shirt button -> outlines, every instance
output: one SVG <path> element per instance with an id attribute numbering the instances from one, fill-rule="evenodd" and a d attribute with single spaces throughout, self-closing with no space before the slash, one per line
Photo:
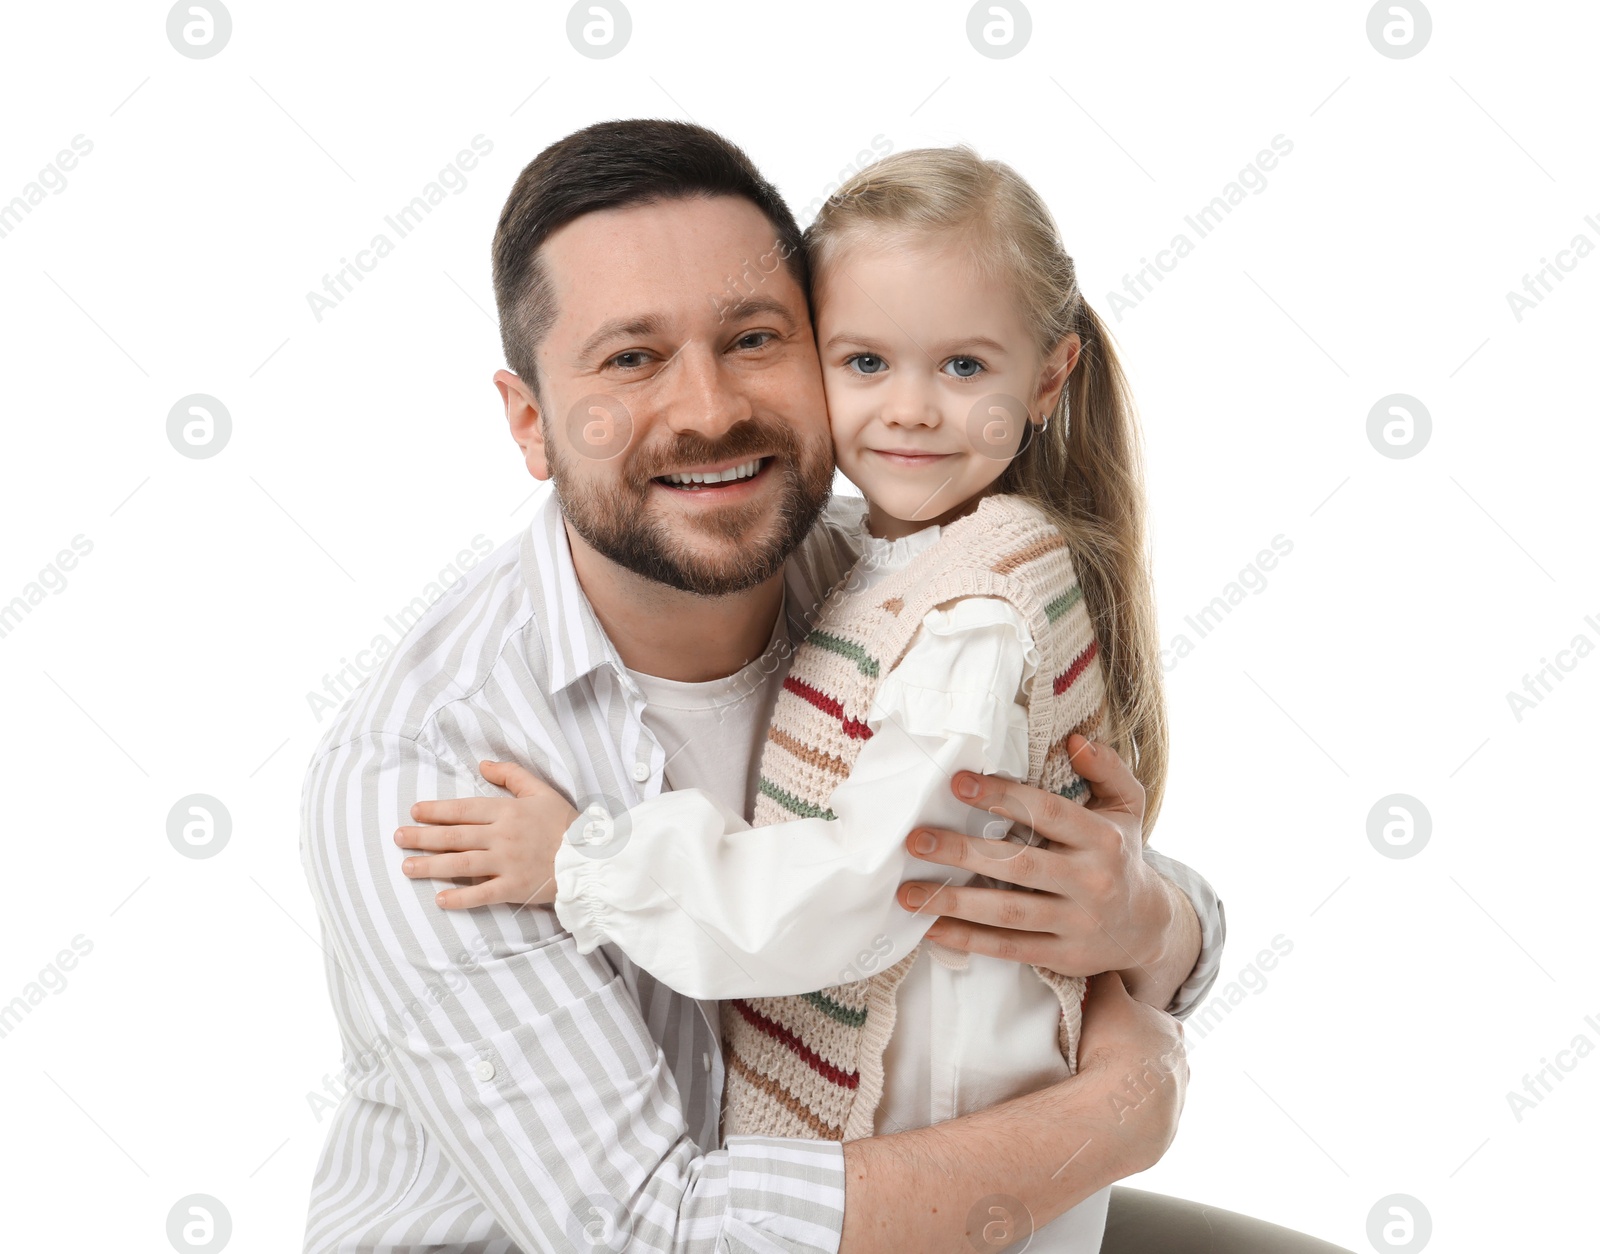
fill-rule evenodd
<path id="1" fill-rule="evenodd" d="M 711 1060 L 708 1052 L 704 1052 L 702 1056 L 704 1070 L 709 1072 L 711 1068 Z"/>
<path id="2" fill-rule="evenodd" d="M 650 767 L 648 762 L 640 761 L 635 763 L 632 769 L 632 776 L 635 781 L 640 782 L 646 782 L 650 777 Z"/>
<path id="3" fill-rule="evenodd" d="M 475 1068 L 475 1073 L 478 1080 L 483 1081 L 488 1081 L 494 1078 L 496 1069 L 492 1061 L 485 1059 L 478 1062 Z"/>

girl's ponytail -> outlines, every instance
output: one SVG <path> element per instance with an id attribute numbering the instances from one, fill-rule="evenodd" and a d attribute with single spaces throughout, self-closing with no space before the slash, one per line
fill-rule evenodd
<path id="1" fill-rule="evenodd" d="M 1079 358 L 1044 436 L 1014 461 L 996 486 L 1029 497 L 1047 508 L 1066 537 L 1094 624 L 1108 690 L 1110 724 L 1097 736 L 1113 746 L 1143 785 L 1146 795 L 1143 829 L 1147 841 L 1160 810 L 1168 767 L 1169 733 L 1147 537 L 1142 441 L 1128 383 L 1104 323 L 1082 296 L 1076 293 L 1070 320 L 1081 341 Z"/>

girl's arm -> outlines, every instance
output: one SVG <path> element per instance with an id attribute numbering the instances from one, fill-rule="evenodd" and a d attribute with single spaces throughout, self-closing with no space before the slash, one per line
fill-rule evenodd
<path id="1" fill-rule="evenodd" d="M 912 951 L 936 917 L 904 910 L 894 897 L 900 883 L 930 878 L 930 865 L 907 852 L 904 839 L 918 825 L 1003 837 L 1010 823 L 991 819 L 952 796 L 950 777 L 960 769 L 1024 778 L 1027 766 L 1027 710 L 1017 699 L 1038 658 L 1027 625 L 1010 605 L 996 598 L 969 597 L 929 614 L 902 662 L 884 677 L 868 722 L 874 734 L 862 747 L 850 775 L 828 799 L 836 820 L 804 819 L 756 828 L 698 788 L 670 791 L 611 818 L 604 843 L 586 842 L 587 817 L 578 816 L 555 856 L 556 912 L 584 953 L 605 942 L 617 945 L 637 964 L 682 994 L 706 999 L 801 993 L 867 977 Z M 967 884 L 973 875 L 955 870 L 948 883 Z"/>

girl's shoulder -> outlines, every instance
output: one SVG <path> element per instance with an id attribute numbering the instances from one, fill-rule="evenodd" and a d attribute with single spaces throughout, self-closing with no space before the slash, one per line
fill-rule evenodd
<path id="1" fill-rule="evenodd" d="M 1014 494 L 998 493 L 984 497 L 976 509 L 949 524 L 940 535 L 940 543 L 950 548 L 957 546 L 1004 554 L 1010 547 L 1044 545 L 1051 549 L 1066 549 L 1066 539 L 1054 519 L 1043 506 L 1029 498 Z"/>
<path id="2" fill-rule="evenodd" d="M 1049 515 L 1042 505 L 1028 497 L 1013 493 L 996 492 L 983 496 L 976 507 L 943 528 L 945 534 L 965 529 L 991 527 L 999 525 L 1014 526 L 1053 526 Z"/>

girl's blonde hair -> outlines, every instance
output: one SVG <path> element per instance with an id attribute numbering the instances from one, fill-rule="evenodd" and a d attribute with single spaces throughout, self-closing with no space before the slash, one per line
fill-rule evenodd
<path id="1" fill-rule="evenodd" d="M 1054 220 L 1039 195 L 1009 166 L 960 146 L 901 151 L 884 157 L 843 184 L 804 232 L 815 295 L 819 295 L 843 249 L 863 235 L 954 236 L 968 246 L 979 270 L 1011 284 L 1043 359 L 1070 333 L 1081 337 L 1081 354 L 1041 437 L 1035 430 L 990 490 L 1021 495 L 1043 506 L 1066 537 L 1092 619 L 1108 689 L 1109 723 L 1096 734 L 1128 763 L 1146 792 L 1143 834 L 1147 841 L 1161 807 L 1168 765 L 1168 726 L 1145 523 L 1142 442 L 1131 394 L 1108 332 L 1079 289 L 1073 260 L 1064 249 Z"/>

